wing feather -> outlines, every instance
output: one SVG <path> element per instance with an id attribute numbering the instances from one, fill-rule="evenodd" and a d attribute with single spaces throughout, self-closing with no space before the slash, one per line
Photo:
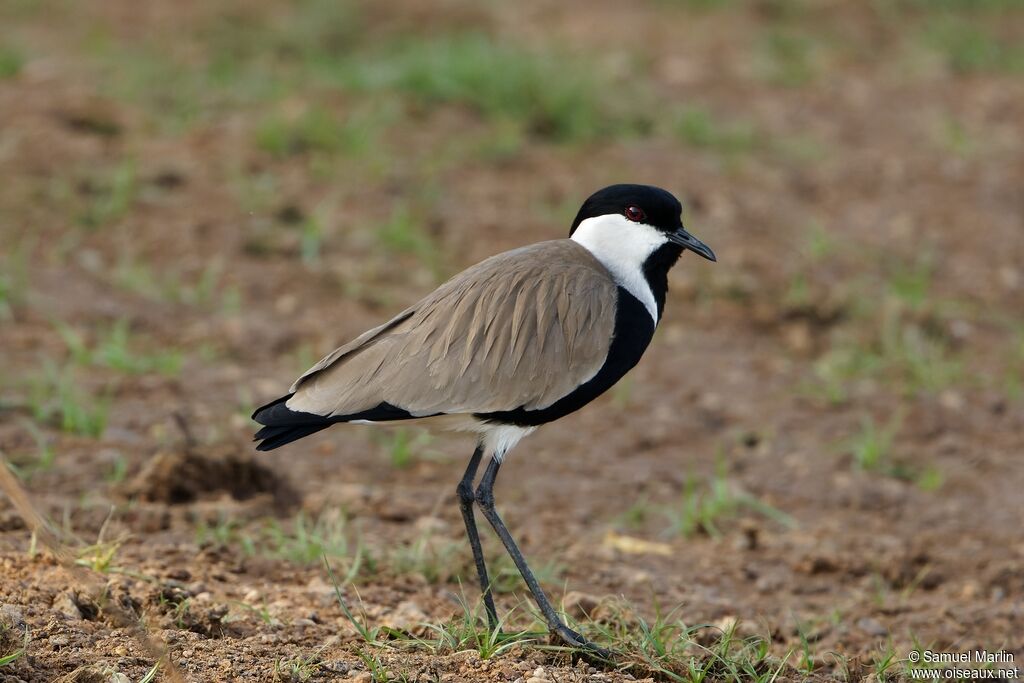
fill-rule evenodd
<path id="1" fill-rule="evenodd" d="M 540 409 L 551 405 L 597 373 L 605 359 L 613 336 L 617 287 L 605 268 L 584 248 L 569 240 L 555 240 L 501 254 L 468 269 L 392 320 L 332 352 L 302 376 L 293 386 L 288 408 L 323 415 L 343 416 L 367 410 L 384 402 L 418 416 L 442 413 L 485 413 L 523 408 Z"/>

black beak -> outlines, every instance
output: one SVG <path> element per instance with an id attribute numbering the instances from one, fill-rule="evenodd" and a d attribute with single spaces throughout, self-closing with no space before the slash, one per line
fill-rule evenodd
<path id="1" fill-rule="evenodd" d="M 669 239 L 672 243 L 692 251 L 710 261 L 715 262 L 717 259 L 712 249 L 689 233 L 681 226 L 676 230 L 669 234 Z"/>

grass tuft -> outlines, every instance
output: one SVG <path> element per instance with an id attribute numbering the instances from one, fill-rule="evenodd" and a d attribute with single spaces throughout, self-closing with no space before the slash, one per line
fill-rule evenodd
<path id="1" fill-rule="evenodd" d="M 533 630 L 517 629 L 510 628 L 510 622 L 517 619 L 520 614 L 520 604 L 506 611 L 494 628 L 488 626 L 481 601 L 472 607 L 463 593 L 457 597 L 462 612 L 451 620 L 442 624 L 423 624 L 434 637 L 407 639 L 407 644 L 422 648 L 434 655 L 452 654 L 465 651 L 475 651 L 481 660 L 487 660 L 500 655 L 517 646 L 525 646 L 546 638 L 546 630 L 535 630 L 540 624 L 532 614 L 526 617 Z"/>
<path id="2" fill-rule="evenodd" d="M 21 71 L 25 62 L 23 55 L 17 50 L 9 45 L 0 45 L 0 80 L 15 78 Z"/>
<path id="3" fill-rule="evenodd" d="M 893 457 L 893 445 L 902 425 L 902 414 L 897 413 L 884 425 L 879 425 L 873 418 L 866 416 L 862 417 L 860 430 L 848 439 L 843 448 L 851 455 L 853 467 L 858 471 L 879 473 L 895 478 L 915 482 L 923 491 L 935 491 L 945 482 L 941 470 L 934 466 L 919 468 L 900 462 Z"/>
<path id="4" fill-rule="evenodd" d="M 846 338 L 824 353 L 814 364 L 814 371 L 819 381 L 822 393 L 831 403 L 839 404 L 847 402 L 857 381 L 866 380 L 893 385 L 905 395 L 934 394 L 951 385 L 961 376 L 962 364 L 951 352 L 947 343 L 918 324 L 900 319 L 896 316 L 887 316 L 873 337 L 863 341 L 855 338 Z"/>
<path id="5" fill-rule="evenodd" d="M 626 135 L 644 131 L 651 124 L 641 116 L 616 105 L 621 99 L 622 88 L 596 77 L 593 66 L 585 67 L 554 55 L 530 52 L 478 34 L 463 34 L 398 42 L 375 56 L 363 56 L 338 65 L 338 76 L 346 86 L 358 90 L 393 90 L 406 94 L 423 106 L 453 104 L 466 106 L 491 122 L 511 120 L 521 122 L 525 130 L 538 137 L 558 142 L 590 141 L 609 134 Z"/>
<path id="6" fill-rule="evenodd" d="M 79 218 L 79 222 L 87 228 L 94 229 L 114 223 L 125 216 L 136 200 L 138 189 L 135 163 L 131 160 L 125 160 L 104 174 L 100 174 L 98 182 L 91 175 L 89 182 L 83 185 L 84 190 L 88 193 L 90 200 Z"/>
<path id="7" fill-rule="evenodd" d="M 432 438 L 426 430 L 395 427 L 390 429 L 372 433 L 371 439 L 387 452 L 391 465 L 397 469 L 407 468 L 420 458 L 430 443 Z"/>
<path id="8" fill-rule="evenodd" d="M 278 557 L 298 564 L 309 565 L 319 562 L 324 557 L 346 560 L 352 577 L 358 572 L 361 556 L 361 546 L 350 539 L 347 516 L 340 511 L 335 510 L 322 514 L 312 521 L 303 513 L 299 514 L 285 526 L 275 520 L 271 520 L 265 532 L 262 547 L 264 553 L 273 557 Z"/>
<path id="9" fill-rule="evenodd" d="M 950 69 L 955 73 L 965 75 L 980 73 L 998 73 L 1017 74 L 1024 73 L 1024 47 L 1019 40 L 999 37 L 984 27 L 955 16 L 943 16 L 931 21 L 926 32 L 926 40 L 931 47 L 942 55 Z"/>
<path id="10" fill-rule="evenodd" d="M 54 447 L 43 432 L 33 421 L 26 419 L 22 422 L 24 427 L 35 443 L 35 450 L 29 456 L 22 455 L 16 457 L 12 454 L 8 464 L 18 477 L 23 481 L 30 481 L 36 474 L 51 470 L 56 460 L 56 453 Z"/>
<path id="11" fill-rule="evenodd" d="M 677 609 L 666 613 L 657 609 L 653 621 L 638 617 L 629 606 L 610 605 L 609 615 L 601 621 L 582 624 L 584 631 L 619 653 L 619 670 L 640 677 L 654 676 L 658 679 L 681 683 L 702 683 L 714 681 L 752 681 L 765 683 L 776 680 L 785 668 L 788 657 L 776 661 L 770 655 L 771 637 L 759 636 L 742 637 L 737 634 L 738 622 L 733 622 L 722 628 L 705 625 L 688 625 L 676 616 Z"/>
<path id="12" fill-rule="evenodd" d="M 898 414 L 885 426 L 879 427 L 874 419 L 866 416 L 862 418 L 860 432 L 849 440 L 847 447 L 852 455 L 854 466 L 858 469 L 864 471 L 878 471 L 889 466 L 892 444 L 895 437 L 899 430 L 902 419 Z"/>
<path id="13" fill-rule="evenodd" d="M 715 537 L 723 535 L 719 527 L 722 521 L 736 517 L 742 510 L 750 511 L 791 528 L 796 524 L 790 516 L 748 494 L 737 491 L 734 485 L 729 481 L 726 460 L 720 456 L 717 460 L 715 474 L 708 484 L 706 490 L 699 490 L 697 482 L 691 476 L 687 479 L 682 499 L 678 505 L 664 510 L 669 522 L 668 534 L 689 537 L 699 533 Z"/>
<path id="14" fill-rule="evenodd" d="M 683 110 L 677 118 L 675 129 L 678 138 L 684 143 L 692 147 L 709 149 L 727 156 L 738 156 L 755 150 L 761 143 L 757 130 L 753 126 L 743 123 L 726 124 L 719 122 L 707 109 L 690 107 Z"/>
<path id="15" fill-rule="evenodd" d="M 239 294 L 237 289 L 225 288 L 222 281 L 224 263 L 217 257 L 210 258 L 198 273 L 188 274 L 177 272 L 155 272 L 149 262 L 125 251 L 119 258 L 112 273 L 112 282 L 122 288 L 152 301 L 173 303 L 199 307 L 207 307 L 219 304 L 224 309 L 229 308 L 232 301 L 237 301 Z"/>
<path id="16" fill-rule="evenodd" d="M 271 680 L 292 683 L 304 683 L 317 677 L 323 664 L 322 655 L 323 648 L 319 648 L 307 656 L 297 655 L 293 657 L 279 659 L 275 661 Z"/>
<path id="17" fill-rule="evenodd" d="M 376 146 L 376 136 L 382 120 L 380 112 L 356 111 L 337 113 L 321 106 L 313 106 L 296 118 L 288 118 L 278 114 L 266 118 L 256 131 L 256 143 L 258 147 L 278 158 L 308 154 L 341 155 L 350 158 L 360 158 Z"/>
<path id="18" fill-rule="evenodd" d="M 378 242 L 383 249 L 389 252 L 412 254 L 437 276 L 442 269 L 441 250 L 434 237 L 422 227 L 422 217 L 400 202 L 394 208 L 389 218 L 375 232 Z"/>
<path id="19" fill-rule="evenodd" d="M 27 627 L 24 627 L 23 633 L 19 635 L 15 634 L 16 628 L 8 625 L 4 620 L 0 620 L 0 667 L 7 666 L 15 662 L 27 653 L 29 643 L 31 639 L 31 634 Z"/>
<path id="20" fill-rule="evenodd" d="M 129 374 L 143 374 L 156 373 L 171 376 L 177 375 L 180 371 L 182 363 L 182 354 L 177 351 L 163 351 L 146 354 L 131 351 L 132 345 L 128 320 L 123 318 L 118 320 L 109 327 L 100 331 L 91 345 L 86 342 L 81 333 L 64 323 L 57 321 L 55 325 L 71 356 L 72 362 L 81 366 L 104 367 Z"/>
<path id="21" fill-rule="evenodd" d="M 0 255 L 0 321 L 11 320 L 15 318 L 15 310 L 26 303 L 30 268 L 29 263 L 29 257 L 36 241 L 35 239 L 23 239 L 16 242 L 13 248 L 5 249 Z"/>
<path id="22" fill-rule="evenodd" d="M 432 584 L 446 583 L 462 575 L 466 569 L 466 560 L 463 550 L 463 544 L 449 539 L 439 539 L 432 535 L 424 534 L 410 543 L 401 544 L 387 555 L 388 568 L 398 576 L 415 575 Z"/>
<path id="23" fill-rule="evenodd" d="M 766 77 L 770 82 L 789 87 L 798 87 L 806 85 L 816 78 L 819 70 L 816 60 L 818 48 L 814 40 L 808 35 L 790 30 L 773 29 L 766 34 L 761 48 L 766 56 L 765 63 L 767 67 Z"/>
<path id="24" fill-rule="evenodd" d="M 29 387 L 29 407 L 34 418 L 40 422 L 58 425 L 64 432 L 97 438 L 103 435 L 106 427 L 110 403 L 109 397 L 105 395 L 96 396 L 84 390 L 75 377 L 74 368 L 69 366 L 59 369 L 51 363 L 45 363 L 41 377 L 34 378 Z"/>

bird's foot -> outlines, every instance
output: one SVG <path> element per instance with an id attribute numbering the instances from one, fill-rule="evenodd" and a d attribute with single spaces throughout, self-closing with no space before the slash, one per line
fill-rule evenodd
<path id="1" fill-rule="evenodd" d="M 578 649 L 585 658 L 606 661 L 610 661 L 614 659 L 616 655 L 614 651 L 601 647 L 590 641 L 580 634 L 562 623 L 552 628 L 552 632 L 564 641 L 570 647 Z"/>

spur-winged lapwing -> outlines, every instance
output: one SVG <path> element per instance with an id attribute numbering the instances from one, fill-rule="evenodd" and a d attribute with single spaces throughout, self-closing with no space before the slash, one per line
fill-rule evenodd
<path id="1" fill-rule="evenodd" d="M 298 379 L 286 395 L 256 410 L 252 418 L 264 427 L 255 434 L 259 450 L 274 449 L 338 423 L 369 424 L 407 422 L 477 434 L 478 443 L 457 490 L 491 628 L 498 623 L 472 505 L 477 503 L 517 566 L 550 627 L 570 645 L 598 649 L 560 620 L 495 509 L 493 486 L 504 456 L 524 437 L 540 426 L 577 410 L 610 388 L 640 360 L 663 313 L 670 269 L 686 248 L 714 262 L 714 252 L 682 227 L 680 202 L 666 190 L 644 185 L 620 184 L 601 189 L 585 201 L 572 224 L 569 238 L 543 242 L 495 255 L 454 277 L 418 303 L 327 355 Z M 489 460 L 475 492 L 472 485 L 484 455 Z"/>

